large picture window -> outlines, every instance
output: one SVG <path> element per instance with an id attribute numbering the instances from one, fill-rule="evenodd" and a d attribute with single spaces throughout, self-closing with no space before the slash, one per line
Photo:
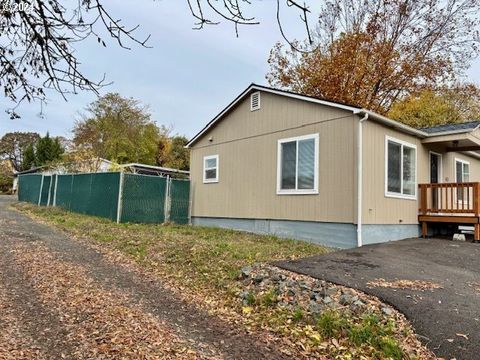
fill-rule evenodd
<path id="1" fill-rule="evenodd" d="M 386 188 L 385 195 L 387 196 L 407 198 L 416 198 L 416 146 L 403 141 L 387 137 L 386 140 Z"/>
<path id="2" fill-rule="evenodd" d="M 318 149 L 319 139 L 318 133 L 294 138 L 283 139 L 278 141 L 277 186 L 277 194 L 313 194 L 318 193 L 318 157 L 319 153 Z"/>

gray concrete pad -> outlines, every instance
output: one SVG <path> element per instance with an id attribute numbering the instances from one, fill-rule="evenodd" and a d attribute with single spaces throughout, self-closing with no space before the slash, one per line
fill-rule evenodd
<path id="1" fill-rule="evenodd" d="M 480 245 L 467 242 L 457 242 L 441 239 L 409 239 L 335 252 L 296 260 L 276 262 L 279 267 L 354 288 L 376 296 L 405 314 L 412 323 L 420 338 L 437 356 L 460 359 L 480 359 Z M 367 282 L 380 278 L 387 280 L 420 280 L 432 282 L 440 285 L 444 288 L 425 291 L 406 289 L 396 289 L 380 287 L 368 287 Z"/>

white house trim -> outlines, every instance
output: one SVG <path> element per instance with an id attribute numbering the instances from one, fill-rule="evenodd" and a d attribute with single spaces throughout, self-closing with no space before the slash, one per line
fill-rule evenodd
<path id="1" fill-rule="evenodd" d="M 282 139 L 277 140 L 277 195 L 305 195 L 318 194 L 319 172 L 319 133 L 314 133 L 316 134 L 312 134 Z M 298 189 L 298 141 L 305 140 L 308 139 L 314 139 L 314 189 Z M 295 189 L 281 190 L 281 144 L 289 142 L 297 141 L 296 162 L 296 169 L 295 180 L 296 184 Z"/>
<path id="2" fill-rule="evenodd" d="M 385 190 L 385 197 L 412 200 L 417 200 L 417 188 L 418 180 L 417 175 L 418 169 L 418 165 L 417 156 L 418 158 L 417 146 L 411 143 L 386 135 L 385 138 L 385 174 L 384 180 Z M 391 141 L 397 143 L 403 146 L 406 146 L 415 149 L 415 172 L 414 191 L 414 195 L 407 195 L 403 194 L 403 160 L 401 163 L 401 168 L 400 173 L 402 177 L 401 182 L 401 193 L 396 193 L 388 191 L 388 142 Z M 401 155 L 402 161 L 403 159 L 403 150 Z"/>
<path id="3" fill-rule="evenodd" d="M 439 168 L 439 177 L 438 181 L 439 183 L 443 183 L 443 155 L 440 153 L 435 152 L 433 151 L 429 151 L 429 161 L 428 165 L 429 171 L 429 177 L 428 179 L 430 183 L 431 177 L 431 158 L 432 154 L 438 156 L 440 161 Z"/>
<path id="4" fill-rule="evenodd" d="M 203 159 L 203 183 L 207 184 L 210 183 L 218 183 L 219 181 L 219 156 L 217 153 L 216 155 L 204 156 Z M 216 177 L 213 179 L 207 179 L 206 176 L 206 170 L 210 170 L 212 169 L 216 169 Z M 206 165 L 206 161 L 210 159 L 215 159 L 216 161 L 216 167 L 211 167 L 207 168 Z"/>

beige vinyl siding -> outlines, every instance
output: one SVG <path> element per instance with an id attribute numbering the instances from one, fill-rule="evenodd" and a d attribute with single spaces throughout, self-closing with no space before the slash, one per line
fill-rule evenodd
<path id="1" fill-rule="evenodd" d="M 429 151 L 433 151 L 442 155 L 442 182 L 455 182 L 455 157 L 470 162 L 470 181 L 480 181 L 480 161 L 476 158 L 462 153 L 446 152 L 443 146 L 436 144 L 423 144 L 421 139 L 405 134 L 372 121 L 366 121 L 364 125 L 364 166 L 363 220 L 364 224 L 418 224 L 418 200 L 394 198 L 385 195 L 385 173 L 386 159 L 385 140 L 387 136 L 416 145 L 417 149 L 417 183 L 429 183 L 430 177 Z M 418 187 L 417 189 L 417 199 L 418 199 Z"/>
<path id="2" fill-rule="evenodd" d="M 191 173 L 193 198 L 192 217 L 213 217 L 271 219 L 335 222 L 353 222 L 354 214 L 354 186 L 355 182 L 354 135 L 355 120 L 351 112 L 280 96 L 261 92 L 261 109 L 251 113 L 249 96 L 244 100 L 219 123 L 192 147 L 191 160 Z M 319 133 L 319 194 L 309 195 L 278 195 L 276 187 L 277 183 L 277 141 L 281 139 Z M 203 156 L 219 154 L 219 165 L 218 184 L 203 184 Z"/>

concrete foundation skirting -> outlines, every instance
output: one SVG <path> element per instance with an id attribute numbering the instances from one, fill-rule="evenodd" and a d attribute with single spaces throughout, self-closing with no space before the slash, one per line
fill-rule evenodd
<path id="1" fill-rule="evenodd" d="M 218 227 L 231 229 L 266 235 L 273 235 L 284 238 L 289 238 L 303 240 L 331 247 L 340 248 L 351 248 L 356 247 L 357 243 L 356 236 L 356 225 L 349 223 L 337 223 L 283 220 L 244 219 L 230 218 L 205 217 L 192 217 L 192 224 L 197 226 Z M 363 227 L 363 237 L 364 245 L 384 242 L 415 237 L 419 237 L 419 225 L 369 225 L 365 224 Z"/>
<path id="2" fill-rule="evenodd" d="M 362 227 L 362 236 L 364 245 L 372 244 L 405 239 L 410 238 L 418 238 L 421 234 L 421 229 L 419 225 L 415 224 L 363 224 Z"/>

